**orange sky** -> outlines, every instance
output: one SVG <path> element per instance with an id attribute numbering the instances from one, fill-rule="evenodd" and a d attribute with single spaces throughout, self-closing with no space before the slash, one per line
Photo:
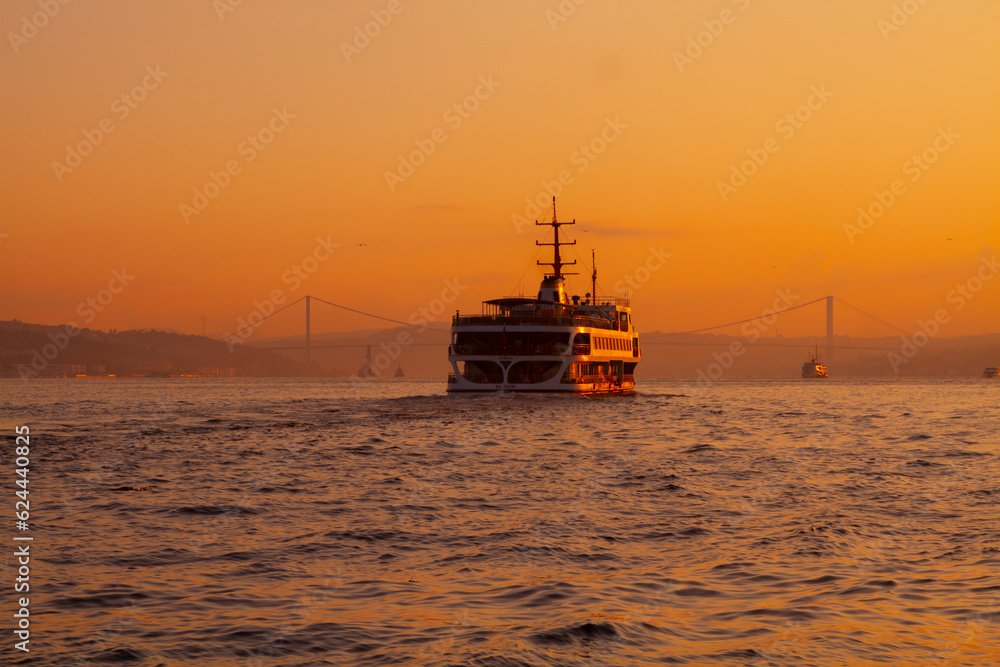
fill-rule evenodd
<path id="1" fill-rule="evenodd" d="M 606 293 L 646 264 L 652 247 L 672 255 L 632 295 L 639 329 L 686 330 L 758 315 L 786 287 L 804 301 L 831 293 L 908 330 L 943 307 L 952 315 L 943 335 L 1000 331 L 1000 276 L 983 261 L 1000 248 L 1000 41 L 1000 4 L 989 0 L 952 2 L 758 0 L 587 2 L 346 2 L 301 1 L 203 3 L 10 0 L 0 3 L 2 156 L 0 163 L 0 318 L 110 328 L 157 327 L 199 333 L 204 315 L 209 333 L 228 331 L 276 289 L 289 301 L 307 293 L 402 321 L 440 295 L 448 278 L 466 286 L 449 309 L 478 311 L 480 301 L 513 292 L 541 237 L 533 226 L 518 230 L 512 219 L 564 171 L 559 214 L 580 221 L 569 233 L 584 257 L 598 248 L 599 282 Z M 78 306 L 99 294 L 122 268 L 135 278 L 86 323 Z M 299 286 L 287 272 L 316 250 L 318 236 L 340 245 Z M 778 327 L 783 335 L 822 333 L 822 311 L 789 315 Z M 847 228 L 898 180 L 895 201 L 865 230 Z M 891 329 L 844 314 L 841 334 L 892 335 Z M 959 310 L 953 290 L 978 273 L 986 278 Z M 720 193 L 735 167 L 757 155 L 746 182 Z M 190 212 L 212 175 L 225 184 L 198 214 Z M 410 174 L 399 161 L 421 145 L 435 148 Z M 377 322 L 343 317 L 336 327 L 379 326 Z M 275 335 L 302 328 L 297 318 L 268 330 Z M 533 293 L 541 272 L 531 268 L 522 285 Z M 935 161 L 921 169 L 911 159 L 925 152 Z M 66 151 L 84 142 L 78 164 Z M 356 36 L 367 26 L 376 35 L 365 42 Z M 578 279 L 571 292 L 589 291 Z"/>

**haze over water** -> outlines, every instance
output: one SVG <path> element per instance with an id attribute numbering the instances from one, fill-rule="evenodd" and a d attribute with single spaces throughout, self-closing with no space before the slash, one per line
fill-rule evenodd
<path id="1" fill-rule="evenodd" d="M 5 433 L 24 422 L 32 427 L 33 651 L 27 660 L 2 643 L 0 660 L 8 664 L 261 665 L 836 665 L 877 664 L 988 665 L 1000 662 L 1000 529 L 997 522 L 999 384 L 987 380 L 833 381 L 721 381 L 702 389 L 681 381 L 644 381 L 630 397 L 491 396 L 447 398 L 443 381 L 233 380 L 2 381 L 0 388 Z"/>

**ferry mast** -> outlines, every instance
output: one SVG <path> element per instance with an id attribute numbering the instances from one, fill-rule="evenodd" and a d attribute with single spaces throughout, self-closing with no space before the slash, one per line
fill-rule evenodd
<path id="1" fill-rule="evenodd" d="M 596 280 L 597 280 L 596 257 L 595 251 L 596 250 L 592 249 L 592 290 L 591 299 L 590 303 L 597 305 Z"/>
<path id="2" fill-rule="evenodd" d="M 554 262 L 546 262 L 538 261 L 537 264 L 541 266 L 547 265 L 553 267 L 553 277 L 557 279 L 561 278 L 566 275 L 578 275 L 575 273 L 566 273 L 562 272 L 562 267 L 577 264 L 576 260 L 569 262 L 562 262 L 560 252 L 560 246 L 565 245 L 576 245 L 576 241 L 568 242 L 560 242 L 559 237 L 559 228 L 564 225 L 572 225 L 576 224 L 575 218 L 572 222 L 561 222 L 557 221 L 555 197 L 553 195 L 553 214 L 551 222 L 541 222 L 535 221 L 536 226 L 552 226 L 554 230 L 554 243 L 544 243 L 536 241 L 536 246 L 552 245 L 554 248 Z"/>

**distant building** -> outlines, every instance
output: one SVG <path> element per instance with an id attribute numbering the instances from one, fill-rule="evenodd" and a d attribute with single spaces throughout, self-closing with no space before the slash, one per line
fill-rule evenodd
<path id="1" fill-rule="evenodd" d="M 166 372 L 172 369 L 173 365 L 171 362 L 164 360 L 138 360 L 134 362 L 134 371 L 137 373 L 147 373 L 156 372 L 161 373 Z"/>
<path id="2" fill-rule="evenodd" d="M 195 374 L 206 377 L 237 377 L 237 369 L 233 367 L 199 367 L 194 370 Z"/>
<path id="3" fill-rule="evenodd" d="M 63 378 L 74 377 L 87 374 L 87 366 L 79 364 L 49 364 L 44 370 L 42 376 L 53 376 L 59 378 Z"/>

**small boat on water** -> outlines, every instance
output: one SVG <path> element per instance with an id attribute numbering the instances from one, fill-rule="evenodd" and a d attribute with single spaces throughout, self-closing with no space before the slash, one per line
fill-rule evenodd
<path id="1" fill-rule="evenodd" d="M 581 296 L 567 294 L 564 267 L 577 263 L 562 261 L 561 248 L 577 243 L 560 241 L 560 227 L 576 223 L 557 221 L 554 197 L 552 221 L 535 224 L 553 227 L 554 242 L 535 244 L 553 246 L 553 261 L 537 263 L 553 268 L 543 276 L 537 297 L 511 296 L 483 301 L 481 314 L 456 314 L 452 321 L 449 360 L 453 368 L 448 380 L 447 392 L 553 392 L 577 394 L 624 393 L 635 389 L 634 372 L 640 358 L 639 337 L 634 327 L 628 298 L 596 295 L 596 268 L 592 269 L 591 292 Z"/>
<path id="2" fill-rule="evenodd" d="M 983 378 L 995 378 L 1000 377 L 1000 367 L 986 367 L 983 374 Z"/>
<path id="3" fill-rule="evenodd" d="M 397 378 L 404 378 L 405 376 L 400 364 L 399 364 L 395 372 L 394 377 Z"/>
<path id="4" fill-rule="evenodd" d="M 802 378 L 828 378 L 828 373 L 827 369 L 818 359 L 818 345 L 810 361 L 803 363 L 802 368 Z"/>

